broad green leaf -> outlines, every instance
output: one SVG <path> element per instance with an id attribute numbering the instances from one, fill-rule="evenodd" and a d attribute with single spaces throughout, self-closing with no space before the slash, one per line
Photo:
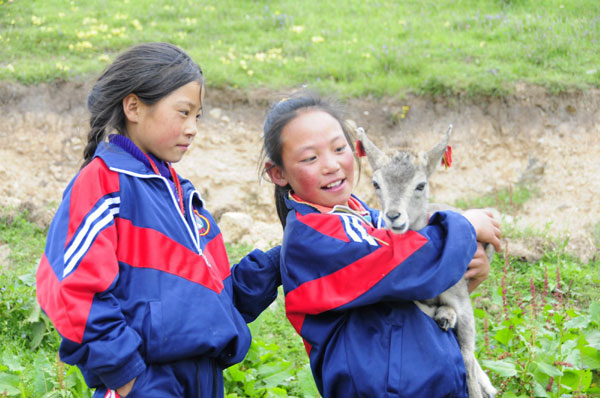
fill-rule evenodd
<path id="1" fill-rule="evenodd" d="M 511 377 L 517 375 L 517 371 L 514 364 L 507 361 L 502 361 L 482 360 L 481 363 L 482 366 L 489 369 L 494 372 L 503 377 Z"/>
<path id="2" fill-rule="evenodd" d="M 261 364 L 258 370 L 258 376 L 264 383 L 267 388 L 275 387 L 279 385 L 283 385 L 285 380 L 293 376 L 290 370 L 290 363 L 282 361 L 265 364 Z"/>
<path id="3" fill-rule="evenodd" d="M 30 347 L 32 350 L 38 347 L 42 340 L 45 332 L 46 328 L 44 323 L 40 321 L 41 322 L 35 322 L 32 326 L 32 340 L 30 344 Z"/>
<path id="4" fill-rule="evenodd" d="M 563 375 L 562 371 L 556 367 L 547 363 L 534 361 L 533 363 L 537 366 L 540 371 L 547 375 L 551 377 L 557 377 Z"/>
<path id="5" fill-rule="evenodd" d="M 267 389 L 267 393 L 264 398 L 273 398 L 284 397 L 288 397 L 287 391 L 285 389 L 278 387 L 272 387 Z"/>
<path id="6" fill-rule="evenodd" d="M 505 328 L 498 330 L 494 336 L 494 339 L 503 344 L 507 347 L 510 340 L 511 340 L 514 335 L 514 332 L 508 328 Z"/>
<path id="7" fill-rule="evenodd" d="M 555 312 L 553 315 L 554 324 L 557 326 L 561 327 L 563 323 L 565 316 L 562 314 L 558 312 Z"/>
<path id="8" fill-rule="evenodd" d="M 37 302 L 33 305 L 33 307 L 28 316 L 26 320 L 26 322 L 33 323 L 39 321 L 41 313 L 41 308 Z"/>
<path id="9" fill-rule="evenodd" d="M 5 351 L 2 355 L 2 363 L 7 366 L 10 371 L 15 372 L 21 372 L 25 369 L 21 364 L 18 356 L 14 354 L 11 352 Z"/>
<path id="10" fill-rule="evenodd" d="M 590 346 L 598 350 L 600 350 L 600 330 L 593 330 L 588 332 L 584 332 L 584 335 L 589 345 Z"/>
<path id="11" fill-rule="evenodd" d="M 580 347 L 582 361 L 586 367 L 593 369 L 600 369 L 600 351 L 592 347 Z"/>
<path id="12" fill-rule="evenodd" d="M 575 318 L 570 319 L 569 321 L 565 322 L 565 327 L 568 329 L 582 329 L 586 328 L 589 324 L 590 322 L 590 318 L 582 315 Z"/>
<path id="13" fill-rule="evenodd" d="M 565 369 L 563 375 L 560 380 L 561 386 L 569 388 L 571 390 L 575 390 L 579 389 L 583 391 L 587 390 L 590 385 L 592 381 L 592 372 L 589 370 L 581 370 Z"/>
<path id="14" fill-rule="evenodd" d="M 483 310 L 479 308 L 474 308 L 474 315 L 476 318 L 483 319 L 485 318 L 486 312 Z"/>
<path id="15" fill-rule="evenodd" d="M 549 396 L 544 386 L 543 386 L 537 382 L 534 382 L 534 391 L 535 397 L 549 397 Z"/>
<path id="16" fill-rule="evenodd" d="M 21 392 L 19 388 L 20 384 L 20 380 L 19 376 L 10 374 L 0 374 L 0 392 L 6 392 L 8 397 L 12 396 L 19 395 Z"/>
<path id="17" fill-rule="evenodd" d="M 35 285 L 36 277 L 35 273 L 29 273 L 19 276 L 18 279 L 19 279 L 24 283 L 29 286 L 33 286 Z"/>

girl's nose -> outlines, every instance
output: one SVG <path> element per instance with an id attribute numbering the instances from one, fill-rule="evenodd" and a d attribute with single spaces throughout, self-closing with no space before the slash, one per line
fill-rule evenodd
<path id="1" fill-rule="evenodd" d="M 197 134 L 198 130 L 197 122 L 195 118 L 194 118 L 185 123 L 184 129 L 184 133 L 185 135 L 194 137 Z"/>
<path id="2" fill-rule="evenodd" d="M 340 166 L 335 155 L 331 154 L 326 156 L 325 156 L 323 160 L 323 169 L 324 173 L 330 173 L 337 172 L 340 168 Z"/>

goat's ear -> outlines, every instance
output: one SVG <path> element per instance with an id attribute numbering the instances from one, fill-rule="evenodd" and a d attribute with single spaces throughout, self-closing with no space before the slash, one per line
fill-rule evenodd
<path id="1" fill-rule="evenodd" d="M 358 139 L 367 157 L 372 169 L 375 170 L 379 169 L 386 161 L 387 157 L 367 136 L 363 128 L 361 126 L 355 130 Z"/>
<path id="2" fill-rule="evenodd" d="M 272 182 L 277 185 L 284 187 L 284 186 L 288 185 L 288 181 L 282 168 L 276 165 L 272 161 L 267 161 L 265 165 L 265 170 Z"/>
<path id="3" fill-rule="evenodd" d="M 427 173 L 429 177 L 436 169 L 440 163 L 448 145 L 451 133 L 453 128 L 452 124 L 451 124 L 441 140 L 432 148 L 427 152 Z"/>

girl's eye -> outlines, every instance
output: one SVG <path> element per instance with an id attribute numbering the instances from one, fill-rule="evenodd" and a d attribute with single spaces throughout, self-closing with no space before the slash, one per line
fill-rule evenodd
<path id="1" fill-rule="evenodd" d="M 342 145 L 344 146 L 341 146 L 335 149 L 336 152 L 343 152 L 347 147 L 347 145 Z"/>
<path id="2" fill-rule="evenodd" d="M 316 156 L 312 156 L 305 158 L 300 161 L 306 163 L 316 160 Z"/>
<path id="3" fill-rule="evenodd" d="M 179 112 L 185 116 L 188 116 L 189 115 L 189 111 L 187 110 L 182 110 Z"/>
<path id="4" fill-rule="evenodd" d="M 202 118 L 202 113 L 200 113 L 196 115 L 196 121 L 200 120 L 201 116 Z"/>
<path id="5" fill-rule="evenodd" d="M 379 184 L 375 181 L 372 181 L 372 183 L 374 187 L 375 190 L 379 190 L 380 188 Z"/>
<path id="6" fill-rule="evenodd" d="M 415 190 L 419 191 L 423 191 L 425 187 L 426 184 L 423 182 L 421 183 L 419 183 L 415 189 Z"/>

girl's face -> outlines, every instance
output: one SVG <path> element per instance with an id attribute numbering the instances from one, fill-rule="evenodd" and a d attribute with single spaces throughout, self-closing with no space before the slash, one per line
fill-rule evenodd
<path id="1" fill-rule="evenodd" d="M 284 186 L 289 183 L 295 193 L 305 201 L 323 206 L 330 207 L 337 205 L 346 205 L 353 189 L 354 173 L 354 158 L 339 122 L 328 113 L 317 109 L 311 109 L 301 113 L 289 122 L 283 129 L 281 134 L 283 167 L 274 169 L 270 176 L 276 184 Z"/>
<path id="2" fill-rule="evenodd" d="M 201 115 L 203 96 L 203 90 L 199 82 L 193 81 L 177 89 L 154 104 L 149 106 L 138 100 L 133 124 L 130 119 L 127 128 L 128 137 L 145 153 L 150 153 L 162 160 L 169 162 L 176 162 L 180 160 L 192 142 L 197 132 L 197 118 Z M 126 104 L 127 97 L 124 101 L 125 108 Z"/>

